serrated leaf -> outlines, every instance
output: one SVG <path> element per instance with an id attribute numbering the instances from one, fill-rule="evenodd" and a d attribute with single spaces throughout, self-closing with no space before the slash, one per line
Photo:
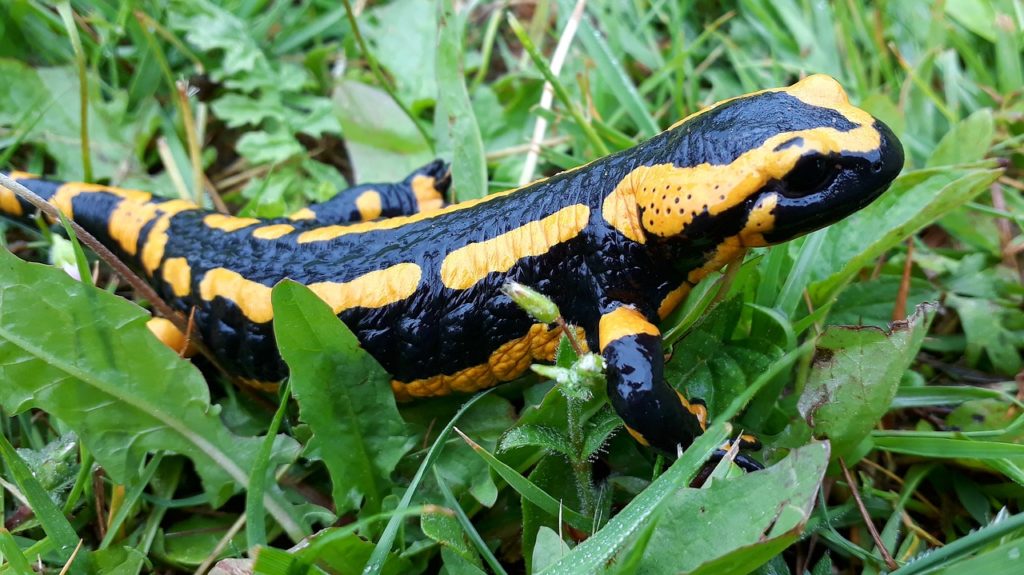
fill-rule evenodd
<path id="1" fill-rule="evenodd" d="M 274 330 L 280 351 L 289 368 L 293 393 L 300 408 L 301 419 L 310 425 L 315 437 L 319 438 L 320 454 L 331 475 L 334 501 L 339 513 L 358 508 L 362 501 L 365 512 L 379 512 L 382 498 L 391 490 L 390 475 L 404 453 L 414 444 L 397 410 L 388 375 L 360 346 L 356 337 L 308 287 L 286 279 L 273 288 Z"/>
<path id="2" fill-rule="evenodd" d="M 265 163 L 275 163 L 282 162 L 296 155 L 303 153 L 304 149 L 292 135 L 283 131 L 268 132 L 260 130 L 245 133 L 238 141 L 235 150 L 249 161 L 256 164 Z"/>
<path id="3" fill-rule="evenodd" d="M 831 326 L 818 338 L 816 352 L 809 377 L 798 403 L 801 416 L 810 423 L 816 436 L 829 438 L 838 457 L 848 456 L 871 431 L 877 422 L 889 408 L 903 374 L 917 353 L 934 312 L 934 306 L 923 304 L 907 320 L 893 323 L 888 331 L 870 326 Z"/>
<path id="4" fill-rule="evenodd" d="M 215 506 L 223 502 L 240 487 L 245 485 L 261 440 L 235 436 L 222 424 L 210 402 L 207 385 L 196 368 L 158 341 L 145 325 L 150 315 L 129 301 L 76 281 L 54 268 L 23 262 L 5 250 L 0 250 L 0 405 L 11 414 L 39 407 L 72 427 L 114 481 L 131 485 L 137 478 L 141 458 L 149 451 L 162 450 L 189 456 Z M 301 538 L 305 530 L 291 505 L 276 490 L 265 498 L 266 507 L 292 537 Z M 290 461 L 296 453 L 294 441 L 282 436 L 275 450 L 274 462 Z"/>
<path id="5" fill-rule="evenodd" d="M 659 521 L 637 573 L 650 575 L 686 572 L 706 574 L 749 572 L 796 541 L 813 508 L 816 495 L 829 460 L 828 443 L 814 443 L 792 451 L 785 459 L 765 470 L 714 482 L 702 489 L 685 488 L 674 494 L 661 508 Z"/>

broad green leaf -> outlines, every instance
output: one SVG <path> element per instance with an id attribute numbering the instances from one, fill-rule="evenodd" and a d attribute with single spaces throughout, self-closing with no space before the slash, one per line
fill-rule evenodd
<path id="1" fill-rule="evenodd" d="M 536 541 L 532 553 L 532 568 L 534 572 L 540 572 L 564 557 L 570 550 L 569 546 L 562 540 L 558 533 L 546 526 L 541 526 L 537 534 Z"/>
<path id="2" fill-rule="evenodd" d="M 433 511 L 422 514 L 420 521 L 420 527 L 424 534 L 444 547 L 450 550 L 478 567 L 482 565 L 479 556 L 467 540 L 458 520 L 449 513 L 443 513 L 439 511 Z"/>
<path id="3" fill-rule="evenodd" d="M 419 102 L 431 102 L 439 95 L 435 75 L 435 52 L 438 46 L 438 29 L 437 12 L 431 2 L 422 0 L 399 0 L 383 4 L 372 3 L 365 13 L 367 17 L 360 19 L 359 26 L 378 62 L 390 72 L 396 86 L 398 97 L 411 104 L 413 109 L 417 108 Z"/>
<path id="4" fill-rule="evenodd" d="M 904 372 L 915 357 L 930 323 L 934 306 L 922 305 L 905 321 L 895 322 L 886 330 L 870 326 L 831 326 L 818 338 L 815 355 L 808 380 L 798 402 L 798 408 L 802 417 L 811 424 L 816 436 L 830 438 L 837 457 L 846 457 L 867 436 L 881 417 L 889 408 Z"/>
<path id="5" fill-rule="evenodd" d="M 81 112 L 76 100 L 79 92 L 77 71 L 73 67 L 43 68 L 32 69 L 18 61 L 0 59 L 0 76 L 5 79 L 0 88 L 0 125 L 11 125 L 18 121 L 17 115 L 27 110 L 37 109 L 42 113 L 39 121 L 32 126 L 25 141 L 41 144 L 57 162 L 58 172 L 64 179 L 79 180 L 83 178 L 81 148 Z M 149 101 L 141 110 L 136 110 L 137 120 L 129 120 L 125 110 L 126 94 L 119 93 L 110 101 L 102 101 L 97 95 L 99 90 L 90 90 L 88 112 L 89 144 L 95 178 L 123 177 L 124 161 L 135 156 L 136 141 L 147 139 L 152 135 L 154 124 L 144 120 L 153 109 Z M 92 84 L 98 84 L 99 80 L 90 74 L 88 81 Z M 69 99 L 75 101 L 75 105 L 63 105 Z"/>
<path id="6" fill-rule="evenodd" d="M 703 399 L 707 404 L 711 415 L 716 415 L 783 354 L 779 348 L 769 342 L 751 339 L 733 340 L 732 333 L 739 321 L 742 308 L 741 298 L 733 298 L 717 307 L 686 335 L 672 350 L 672 356 L 666 365 L 666 379 L 691 399 Z"/>
<path id="7" fill-rule="evenodd" d="M 827 318 L 827 323 L 831 325 L 869 325 L 879 327 L 887 327 L 892 320 L 893 311 L 902 280 L 900 276 L 884 275 L 876 279 L 852 283 L 840 293 Z M 929 282 L 923 279 L 911 278 L 909 291 L 907 295 L 906 306 L 910 309 L 929 301 L 939 301 L 939 291 Z"/>
<path id="8" fill-rule="evenodd" d="M 362 502 L 367 513 L 380 511 L 381 500 L 391 489 L 390 475 L 404 453 L 412 446 L 413 438 L 408 435 L 405 423 L 398 414 L 390 384 L 390 376 L 359 346 L 359 342 L 323 301 L 302 285 L 286 280 L 277 285 L 272 292 L 275 336 L 282 356 L 289 366 L 292 390 L 300 409 L 301 419 L 309 424 L 318 440 L 320 454 L 330 473 L 333 485 L 333 496 L 338 513 L 359 508 Z"/>
<path id="9" fill-rule="evenodd" d="M 215 506 L 245 484 L 261 440 L 235 436 L 228 431 L 211 405 L 207 385 L 196 368 L 158 341 L 144 325 L 150 316 L 135 304 L 104 291 L 81 284 L 55 268 L 23 262 L 5 250 L 0 251 L 0 405 L 12 414 L 36 407 L 56 416 L 77 432 L 83 442 L 115 482 L 130 485 L 136 480 L 140 461 L 148 451 L 163 450 L 189 456 Z M 266 508 L 293 538 L 300 539 L 305 530 L 294 510 L 276 490 L 270 490 L 265 501 Z M 294 441 L 281 437 L 275 450 L 274 462 L 287 462 L 296 455 Z"/>
<path id="10" fill-rule="evenodd" d="M 1006 325 L 1006 318 L 1014 311 L 1004 308 L 994 301 L 988 299 L 965 297 L 950 293 L 946 302 L 956 310 L 962 324 L 967 343 L 965 357 L 969 365 L 977 365 L 983 354 L 987 355 L 995 371 L 1005 375 L 1012 375 L 1019 372 L 1024 361 L 1022 360 L 1019 340 Z"/>
<path id="11" fill-rule="evenodd" d="M 436 69 L 439 98 L 438 128 L 446 133 L 452 149 L 452 185 L 454 196 L 459 201 L 480 198 L 487 194 L 487 172 L 482 139 L 466 86 L 464 71 L 463 38 L 465 14 L 456 15 L 453 0 L 437 0 L 438 22 L 439 26 Z"/>
<path id="12" fill-rule="evenodd" d="M 399 181 L 414 169 L 423 165 L 434 158 L 428 144 L 413 123 L 385 91 L 352 80 L 342 80 L 336 87 L 332 96 L 341 125 L 356 181 L 360 182 Z"/>
<path id="13" fill-rule="evenodd" d="M 599 531 L 576 547 L 567 555 L 543 572 L 548 575 L 579 575 L 599 572 L 614 555 L 625 545 L 658 513 L 665 501 L 694 478 L 714 449 L 721 445 L 730 432 L 729 426 L 720 424 L 710 427 L 705 434 L 698 438 L 671 467 L 616 515 Z"/>
<path id="14" fill-rule="evenodd" d="M 212 516 L 194 515 L 161 529 L 156 538 L 151 553 L 161 561 L 192 570 L 201 563 L 211 554 L 234 523 L 235 518 L 229 515 Z M 244 533 L 237 533 L 220 553 L 218 557 L 241 556 L 247 548 Z"/>
<path id="15" fill-rule="evenodd" d="M 637 573 L 649 575 L 685 572 L 706 574 L 750 572 L 796 541 L 814 506 L 816 495 L 829 461 L 829 447 L 827 443 L 813 443 L 793 451 L 780 462 L 764 471 L 745 474 L 730 479 L 716 480 L 702 489 L 685 488 L 673 494 L 662 507 L 659 521 Z"/>
<path id="16" fill-rule="evenodd" d="M 130 547 L 117 547 L 92 552 L 91 558 L 97 572 L 106 575 L 138 575 L 146 563 L 146 556 L 138 550 Z"/>
<path id="17" fill-rule="evenodd" d="M 936 167 L 946 165 L 963 164 L 983 160 L 992 144 L 995 133 L 994 119 L 991 110 L 986 108 L 978 111 L 952 127 L 938 144 L 926 162 L 926 167 Z"/>
<path id="18" fill-rule="evenodd" d="M 985 168 L 959 169 L 942 168 L 911 172 L 899 177 L 881 198 L 856 214 L 828 228 L 828 240 L 823 246 L 820 258 L 816 265 L 817 277 L 825 278 L 809 286 L 812 299 L 819 305 L 829 300 L 837 290 L 865 266 L 918 230 L 981 193 L 1001 174 L 1001 170 Z"/>

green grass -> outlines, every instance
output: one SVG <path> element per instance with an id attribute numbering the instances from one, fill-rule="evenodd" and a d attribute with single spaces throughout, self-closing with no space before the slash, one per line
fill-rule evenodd
<path id="1" fill-rule="evenodd" d="M 0 571 L 16 573 L 41 562 L 47 572 L 195 572 L 226 558 L 253 559 L 265 573 L 638 573 L 881 573 L 890 557 L 901 573 L 1014 572 L 1024 537 L 1024 409 L 1017 383 L 1024 341 L 1023 235 L 1024 5 L 1014 0 L 867 3 L 853 0 L 590 1 L 571 38 L 563 36 L 575 1 L 541 0 L 533 4 L 403 0 L 368 2 L 232 0 L 194 2 L 14 0 L 0 5 L 0 167 L 151 190 L 160 195 L 222 200 L 237 214 L 275 217 L 328 197 L 348 181 L 396 180 L 437 154 L 451 161 L 457 198 L 469 199 L 625 149 L 714 101 L 824 72 L 839 80 L 854 102 L 888 123 L 906 146 L 907 170 L 879 201 L 848 220 L 782 247 L 756 251 L 725 274 L 706 279 L 662 328 L 672 352 L 666 375 L 682 392 L 705 399 L 718 424 L 677 462 L 664 461 L 619 432 L 589 360 L 563 345 L 556 365 L 490 393 L 396 406 L 380 368 L 357 349 L 350 333 L 302 286 L 283 284 L 274 291 L 276 332 L 294 376 L 284 397 L 238 389 L 218 375 L 206 376 L 146 335 L 144 310 L 120 297 L 102 265 L 97 289 L 0 251 L 0 406 L 3 410 Z M 760 434 L 769 471 L 747 475 L 720 464 L 702 489 L 686 487 L 713 446 L 742 430 Z M 86 266 L 58 236 L 8 227 L 0 239 L 21 258 Z M 548 119 L 534 174 L 522 173 L 538 117 Z M 538 107 L 545 79 L 555 84 L 552 106 Z M 560 70 L 550 69 L 560 42 L 569 48 Z"/>

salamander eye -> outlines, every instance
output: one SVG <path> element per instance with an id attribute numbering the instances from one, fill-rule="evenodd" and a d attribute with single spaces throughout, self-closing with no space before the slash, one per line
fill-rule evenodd
<path id="1" fill-rule="evenodd" d="M 783 195 L 795 197 L 802 197 L 817 192 L 831 183 L 838 171 L 838 166 L 826 158 L 820 157 L 804 157 L 798 161 L 792 170 L 783 180 Z"/>

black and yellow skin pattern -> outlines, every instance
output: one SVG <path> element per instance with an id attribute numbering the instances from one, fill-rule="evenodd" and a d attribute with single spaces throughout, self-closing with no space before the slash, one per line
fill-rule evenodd
<path id="1" fill-rule="evenodd" d="M 287 370 L 276 351 L 272 327 L 271 286 L 286 277 L 305 284 L 326 302 L 393 377 L 393 389 L 400 399 L 473 391 L 517 378 L 534 362 L 552 359 L 559 332 L 533 320 L 500 290 L 510 279 L 532 287 L 554 299 L 565 317 L 606 360 L 610 402 L 638 440 L 673 454 L 703 431 L 703 404 L 685 401 L 664 381 L 661 334 L 657 325 L 702 277 L 741 256 L 746 248 L 782 242 L 826 226 L 862 208 L 879 196 L 903 167 L 903 148 L 885 125 L 850 104 L 840 85 L 827 76 L 811 76 L 788 88 L 767 90 L 719 103 L 688 118 L 635 147 L 522 188 L 431 211 L 359 223 L 325 223 L 315 218 L 265 221 L 212 214 L 175 200 L 159 203 L 138 195 L 22 179 L 135 263 L 171 303 L 185 313 L 194 309 L 197 330 L 226 367 L 246 378 L 267 381 L 282 379 Z M 18 203 L 6 191 L 0 209 Z"/>

